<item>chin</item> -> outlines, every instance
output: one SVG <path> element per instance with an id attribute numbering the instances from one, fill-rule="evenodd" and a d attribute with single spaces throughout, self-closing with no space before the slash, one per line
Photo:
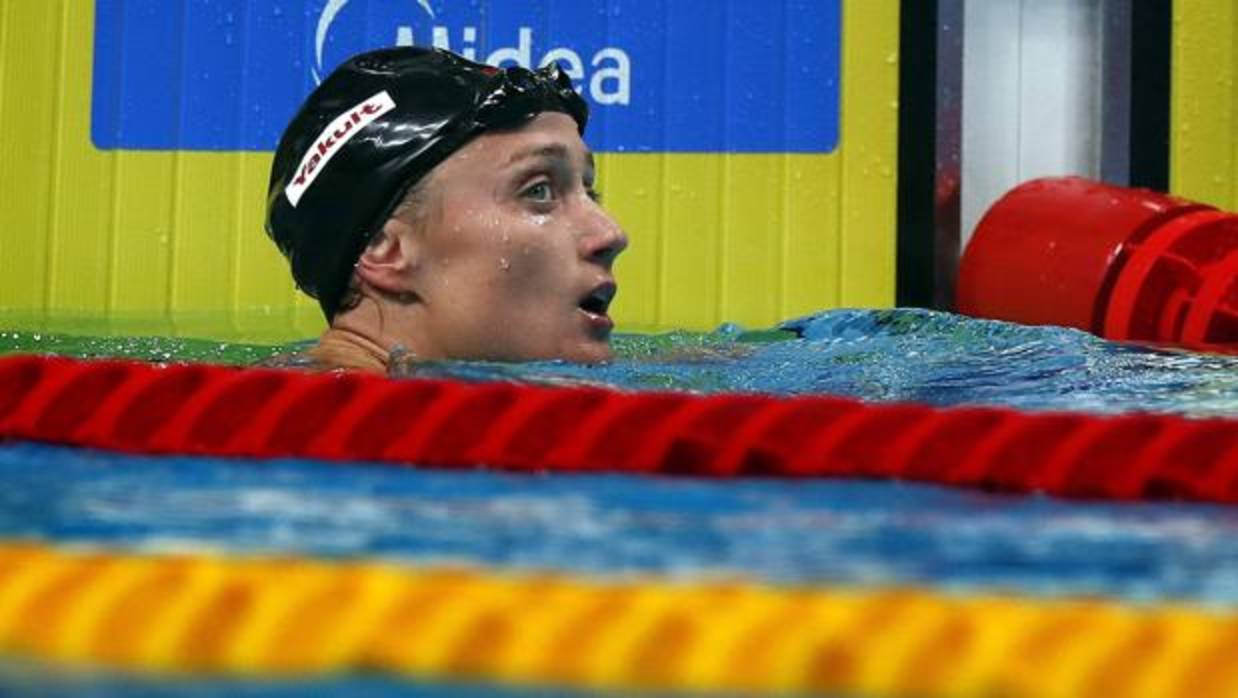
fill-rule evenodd
<path id="1" fill-rule="evenodd" d="M 578 363 L 592 364 L 608 362 L 614 357 L 609 342 L 603 341 L 592 341 L 577 345 L 564 352 L 560 357 L 566 360 Z"/>

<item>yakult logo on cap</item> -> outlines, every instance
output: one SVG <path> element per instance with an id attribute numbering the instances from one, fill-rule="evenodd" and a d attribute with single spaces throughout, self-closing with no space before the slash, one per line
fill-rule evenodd
<path id="1" fill-rule="evenodd" d="M 332 121 L 319 135 L 300 163 L 296 175 L 284 190 L 291 205 L 295 208 L 304 193 L 329 161 L 342 147 L 364 127 L 395 107 L 394 102 L 387 91 L 382 91 L 363 101 Z"/>

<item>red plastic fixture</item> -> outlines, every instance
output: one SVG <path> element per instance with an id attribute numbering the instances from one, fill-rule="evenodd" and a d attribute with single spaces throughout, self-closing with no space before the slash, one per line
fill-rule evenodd
<path id="1" fill-rule="evenodd" d="M 990 208 L 977 227 L 960 262 L 957 298 L 959 312 L 974 316 L 1033 324 L 1050 324 L 1074 327 L 1111 339 L 1156 343 L 1219 351 L 1238 351 L 1238 215 L 1148 190 L 1119 187 L 1074 177 L 1037 179 L 1014 188 Z"/>

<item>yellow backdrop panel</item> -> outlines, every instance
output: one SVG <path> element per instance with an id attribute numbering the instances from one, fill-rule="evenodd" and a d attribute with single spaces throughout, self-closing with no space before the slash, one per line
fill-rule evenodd
<path id="1" fill-rule="evenodd" d="M 0 311 L 0 325 L 105 333 L 164 333 L 274 341 L 315 335 L 323 325 L 316 303 L 294 291 L 283 260 L 261 230 L 269 153 L 99 151 L 89 141 L 94 18 L 84 0 L 6 0 L 0 4 Z M 726 320 L 757 328 L 811 310 L 839 306 L 888 306 L 894 297 L 898 0 L 844 1 L 840 147 L 829 155 L 771 154 L 607 154 L 600 157 L 600 184 L 611 210 L 628 231 L 633 244 L 616 269 L 622 291 L 614 311 L 621 330 L 709 329 Z"/>
<path id="2" fill-rule="evenodd" d="M 1172 104 L 1171 188 L 1176 194 L 1238 212 L 1238 89 L 1234 86 L 1238 71 L 1238 0 L 1178 0 L 1174 5 L 1174 38 L 1172 58 Z"/>

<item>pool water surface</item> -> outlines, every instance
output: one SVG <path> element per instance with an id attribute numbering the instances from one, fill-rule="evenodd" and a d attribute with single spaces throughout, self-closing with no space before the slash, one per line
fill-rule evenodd
<path id="1" fill-rule="evenodd" d="M 1140 605 L 1181 601 L 1229 611 L 1238 605 L 1238 513 L 1225 507 L 1182 503 L 1104 503 L 1006 495 L 888 481 L 736 479 L 723 481 L 610 474 L 570 475 L 511 474 L 486 470 L 447 471 L 365 463 L 137 456 L 40 444 L 12 443 L 0 447 L 0 536 L 71 546 L 157 553 L 200 551 L 229 555 L 299 555 L 335 559 L 378 559 L 413 565 L 452 564 L 525 572 L 557 569 L 590 578 L 738 579 L 784 586 L 921 586 L 952 594 L 1003 592 L 1040 597 L 1100 596 Z M 465 380 L 610 385 L 620 389 L 851 395 L 869 400 L 1009 406 L 1024 410 L 1149 411 L 1195 416 L 1238 416 L 1238 357 L 1116 345 L 1073 330 L 1024 327 L 923 311 L 834 311 L 757 333 L 726 326 L 713 333 L 619 337 L 617 361 L 599 367 L 550 362 L 516 365 L 450 363 L 401 367 L 396 376 L 447 376 Z M 0 691 L 7 695 L 410 695 L 586 695 L 475 684 L 420 683 L 379 676 L 347 676 L 307 683 L 130 677 L 108 674 L 66 674 L 19 662 L 0 667 Z M 148 338 L 100 338 L 9 332 L 0 334 L 0 352 L 32 351 L 164 361 L 193 360 L 246 364 L 302 345 L 266 346 Z"/>

